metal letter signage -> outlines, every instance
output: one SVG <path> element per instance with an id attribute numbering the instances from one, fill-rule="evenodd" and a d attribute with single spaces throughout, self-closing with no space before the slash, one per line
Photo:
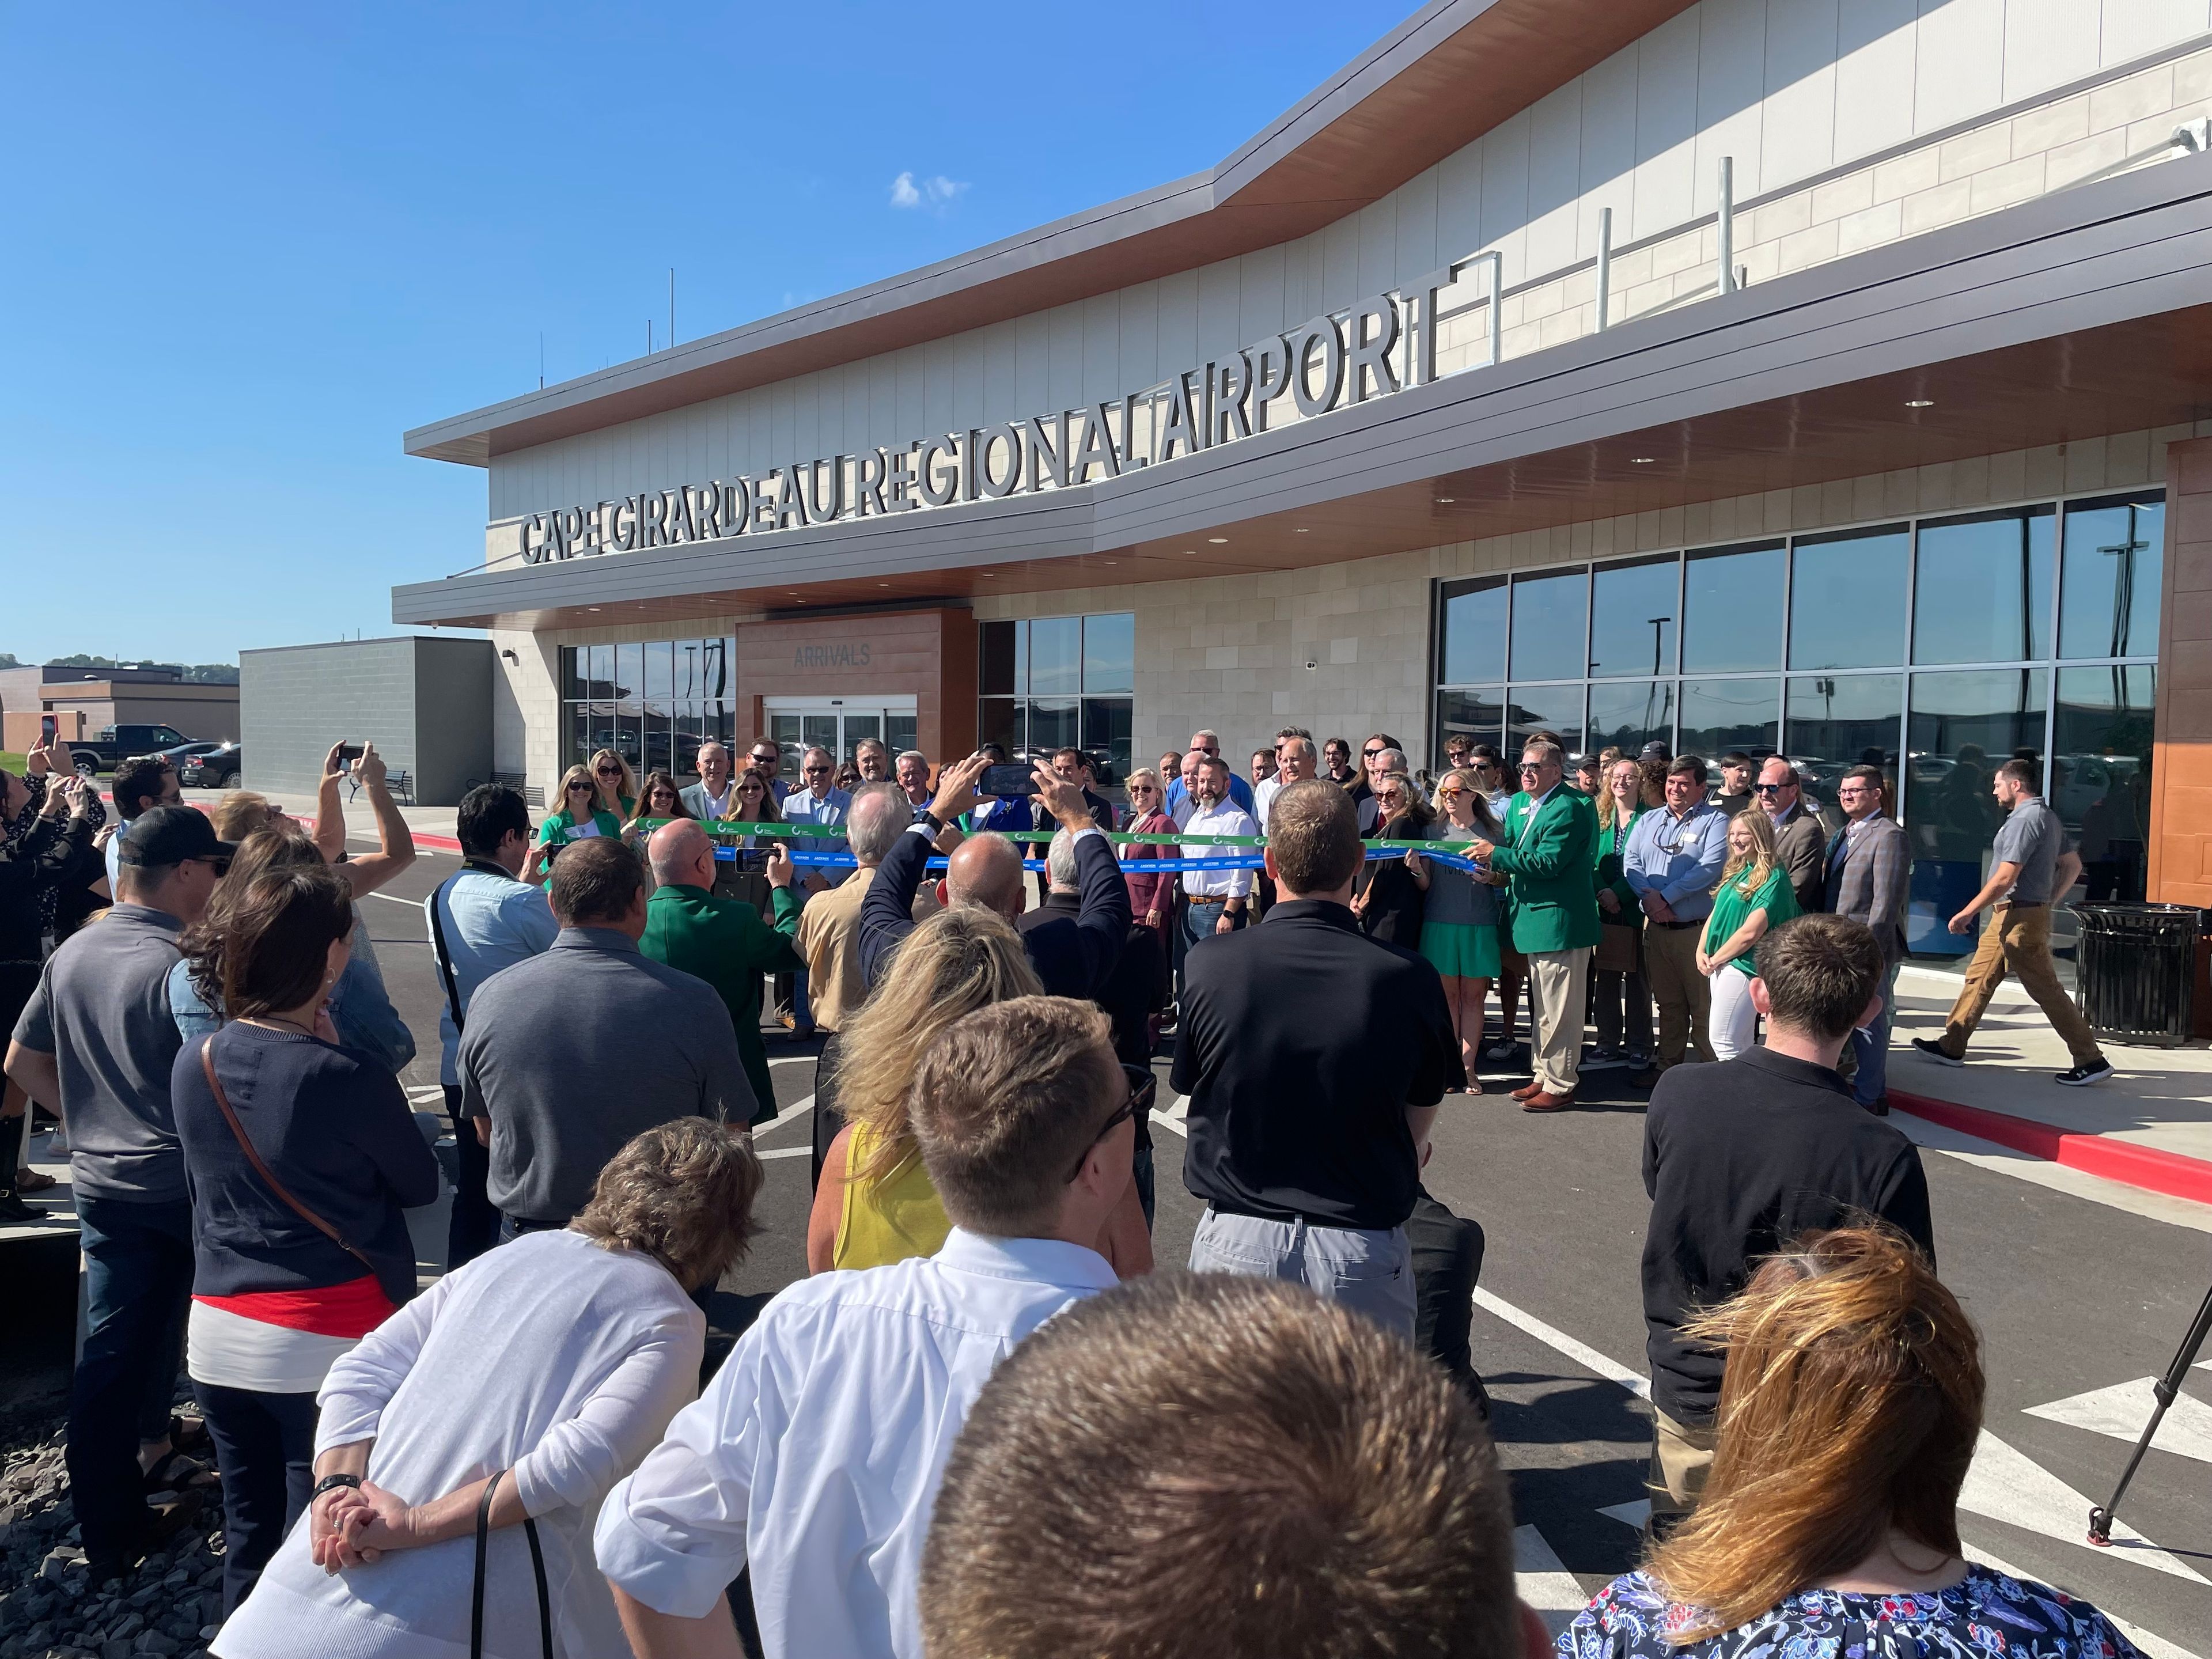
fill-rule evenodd
<path id="1" fill-rule="evenodd" d="M 933 434 L 896 447 L 796 462 L 766 471 L 526 516 L 520 522 L 521 556 L 528 564 L 757 535 L 805 526 L 1083 487 L 1267 432 L 1285 397 L 1308 419 L 1437 379 L 1437 296 L 1477 255 L 1398 290 L 1382 294 L 1179 373 L 1151 389 L 1104 402 L 956 432 Z M 1492 261 L 1490 301 L 1495 310 L 1497 264 Z"/>

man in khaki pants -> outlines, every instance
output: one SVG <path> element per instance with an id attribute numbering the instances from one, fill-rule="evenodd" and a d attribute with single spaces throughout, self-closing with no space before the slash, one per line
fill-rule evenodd
<path id="1" fill-rule="evenodd" d="M 1665 781 L 1666 805 L 1638 818 L 1623 854 L 1623 872 L 1649 919 L 1643 937 L 1644 972 L 1658 1011 L 1656 1063 L 1632 1080 L 1636 1087 L 1652 1087 L 1664 1071 L 1690 1058 L 1711 1062 L 1715 1057 L 1706 1032 L 1711 983 L 1696 968 L 1696 951 L 1712 906 L 1712 892 L 1727 858 L 1727 813 L 1705 801 L 1705 762 L 1694 756 L 1684 756 L 1670 763 Z"/>
<path id="2" fill-rule="evenodd" d="M 1998 767 L 1990 791 L 2008 814 L 1992 846 L 1994 866 L 1984 886 L 1948 924 L 1952 933 L 1966 934 L 1984 908 L 1991 912 L 1941 1039 L 1913 1038 L 1912 1048 L 1942 1065 L 1962 1066 L 1967 1045 L 1996 991 L 2010 972 L 2017 975 L 2069 1047 L 2075 1064 L 2054 1077 L 2061 1085 L 2081 1086 L 2101 1082 L 2114 1074 L 2087 1021 L 2057 976 L 2050 945 L 2051 905 L 2071 888 L 2081 868 L 2078 854 L 2067 846 L 2063 825 L 2038 792 L 2039 767 L 2013 758 Z"/>

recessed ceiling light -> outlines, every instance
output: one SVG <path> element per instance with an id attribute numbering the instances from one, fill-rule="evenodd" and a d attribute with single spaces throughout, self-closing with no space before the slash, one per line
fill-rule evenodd
<path id="1" fill-rule="evenodd" d="M 1212 544 L 1226 544 L 1229 538 L 1221 537 L 1208 538 L 1209 543 Z"/>
<path id="2" fill-rule="evenodd" d="M 597 606 L 586 607 L 589 611 L 597 612 L 602 610 L 602 607 Z"/>
<path id="3" fill-rule="evenodd" d="M 1632 459 L 1632 464 L 1640 465 L 1655 464 L 1656 458 L 1650 457 L 1637 457 Z"/>
<path id="4" fill-rule="evenodd" d="M 1437 504 L 1454 504 L 1456 498 L 1449 497 L 1440 497 L 1436 499 Z"/>
<path id="5" fill-rule="evenodd" d="M 1293 533 L 1310 533 L 1309 527 L 1295 527 Z"/>
<path id="6" fill-rule="evenodd" d="M 886 582 L 879 582 L 877 586 L 880 588 L 889 588 L 891 585 Z"/>
<path id="7" fill-rule="evenodd" d="M 1109 568 L 1114 568 L 1117 565 L 1118 562 L 1113 561 L 1104 561 L 1103 563 Z"/>
<path id="8" fill-rule="evenodd" d="M 1183 556 L 1195 556 L 1195 550 L 1183 550 L 1182 554 Z"/>
<path id="9" fill-rule="evenodd" d="M 1924 398 L 1907 399 L 1905 406 L 1910 409 L 1923 409 L 1934 406 L 1934 400 Z"/>

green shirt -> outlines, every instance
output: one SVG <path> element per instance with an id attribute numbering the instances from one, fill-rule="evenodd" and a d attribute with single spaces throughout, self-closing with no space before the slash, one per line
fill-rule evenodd
<path id="1" fill-rule="evenodd" d="M 800 902 L 788 886 L 773 889 L 774 927 L 765 924 L 751 904 L 718 896 L 698 887 L 673 884 L 655 890 L 647 905 L 647 926 L 638 946 L 643 955 L 708 983 L 720 996 L 732 1021 L 740 1057 L 759 1105 L 754 1123 L 774 1118 L 778 1113 L 760 1026 L 762 975 L 804 970 L 806 965 L 792 945 L 799 923 Z"/>
<path id="2" fill-rule="evenodd" d="M 563 808 L 549 816 L 541 826 L 538 838 L 540 844 L 548 847 L 563 847 L 579 838 L 569 833 L 577 827 L 577 821 Z M 600 837 L 619 838 L 622 824 L 615 814 L 599 809 L 591 817 Z M 539 884 L 550 891 L 551 877 L 550 868 Z"/>
<path id="3" fill-rule="evenodd" d="M 1600 822 L 1595 841 L 1596 884 L 1600 890 L 1610 889 L 1620 903 L 1622 912 L 1640 915 L 1640 901 L 1625 877 L 1622 855 L 1636 822 L 1648 808 L 1638 807 L 1614 830 Z"/>
<path id="4" fill-rule="evenodd" d="M 1709 956 L 1725 945 L 1754 913 L 1765 912 L 1769 931 L 1801 914 L 1785 868 L 1778 865 L 1758 888 L 1747 891 L 1745 884 L 1750 872 L 1721 883 L 1714 890 L 1713 906 L 1703 939 L 1703 948 Z M 1749 976 L 1756 975 L 1753 948 L 1737 955 L 1724 964 Z"/>

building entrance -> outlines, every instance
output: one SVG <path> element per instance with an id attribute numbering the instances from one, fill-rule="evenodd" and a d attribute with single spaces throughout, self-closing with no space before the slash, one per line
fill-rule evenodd
<path id="1" fill-rule="evenodd" d="M 872 738 L 885 743 L 892 756 L 916 746 L 918 715 L 916 697 L 877 695 L 846 697 L 765 698 L 763 704 L 769 734 L 781 752 L 781 775 L 795 787 L 801 782 L 800 757 L 805 748 L 818 746 L 829 750 L 841 765 L 854 759 L 860 743 Z"/>

